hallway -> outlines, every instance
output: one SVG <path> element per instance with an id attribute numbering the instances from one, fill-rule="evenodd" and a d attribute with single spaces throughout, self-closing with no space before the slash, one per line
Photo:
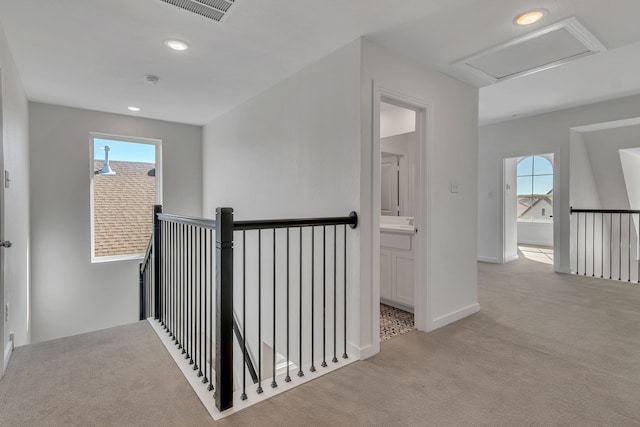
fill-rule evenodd
<path id="1" fill-rule="evenodd" d="M 0 425 L 15 426 L 46 425 L 129 425 L 133 426 L 278 425 L 581 425 L 640 426 L 640 408 L 636 402 L 640 392 L 640 286 L 552 273 L 547 265 L 524 259 L 504 265 L 479 263 L 480 313 L 431 333 L 411 332 L 381 343 L 381 353 L 369 360 L 358 362 L 243 411 L 214 424 L 148 325 L 140 323 L 17 348 L 6 377 L 0 383 Z"/>

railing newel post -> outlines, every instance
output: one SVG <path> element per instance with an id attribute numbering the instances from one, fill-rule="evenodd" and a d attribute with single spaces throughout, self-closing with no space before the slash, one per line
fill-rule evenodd
<path id="1" fill-rule="evenodd" d="M 154 205 L 153 212 L 153 249 L 154 269 L 153 273 L 154 279 L 154 286 L 155 318 L 160 320 L 161 304 L 160 290 L 161 274 L 161 264 L 162 260 L 161 253 L 162 238 L 160 225 L 161 223 L 157 215 L 162 213 L 162 205 Z"/>
<path id="2" fill-rule="evenodd" d="M 233 238 L 234 224 L 232 208 L 216 208 L 216 350 L 216 367 L 215 371 L 216 381 L 215 403 L 218 410 L 223 411 L 233 406 Z"/>

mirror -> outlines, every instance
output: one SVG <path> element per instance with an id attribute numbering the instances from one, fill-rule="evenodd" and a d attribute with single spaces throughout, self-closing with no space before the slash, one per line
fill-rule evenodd
<path id="1" fill-rule="evenodd" d="M 413 217 L 414 213 L 413 199 L 414 183 L 414 155 L 417 136 L 416 131 L 416 115 L 415 111 L 381 101 L 380 106 L 380 138 L 381 198 L 381 216 L 390 216 Z"/>

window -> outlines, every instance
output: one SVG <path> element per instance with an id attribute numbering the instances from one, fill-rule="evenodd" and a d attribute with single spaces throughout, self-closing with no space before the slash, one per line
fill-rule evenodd
<path id="1" fill-rule="evenodd" d="M 548 158 L 541 156 L 530 156 L 522 159 L 518 162 L 517 169 L 517 211 L 518 221 L 539 222 L 552 222 L 553 204 L 553 166 L 551 162 Z"/>
<path id="2" fill-rule="evenodd" d="M 99 134 L 91 134 L 91 238 L 92 262 L 98 262 L 140 258 L 145 253 L 152 231 L 152 216 L 153 204 L 161 204 L 161 141 Z"/>

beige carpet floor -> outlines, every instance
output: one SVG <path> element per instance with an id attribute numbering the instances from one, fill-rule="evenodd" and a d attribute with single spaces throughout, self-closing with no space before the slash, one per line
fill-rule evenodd
<path id="1" fill-rule="evenodd" d="M 358 362 L 217 422 L 212 421 L 148 324 L 140 323 L 24 347 L 16 349 L 6 377 L 0 383 L 0 426 L 201 426 L 218 425 L 241 426 L 545 426 L 640 426 L 640 286 L 552 273 L 549 266 L 526 259 L 503 265 L 479 264 L 479 295 L 482 312 L 431 333 L 411 332 L 382 343 L 380 355 Z"/>

